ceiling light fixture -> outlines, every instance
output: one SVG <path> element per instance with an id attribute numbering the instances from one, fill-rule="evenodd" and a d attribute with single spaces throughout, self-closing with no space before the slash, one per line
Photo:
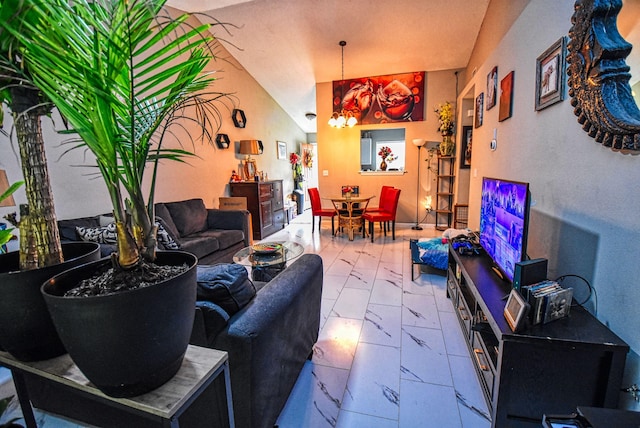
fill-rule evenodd
<path id="1" fill-rule="evenodd" d="M 346 126 L 352 127 L 357 124 L 357 120 L 350 111 L 345 111 L 342 107 L 343 98 L 344 94 L 342 92 L 343 87 L 344 83 L 344 46 L 346 46 L 346 41 L 340 41 L 339 44 L 341 46 L 342 54 L 342 67 L 341 84 L 340 105 L 341 109 L 339 113 L 334 111 L 328 123 L 331 127 L 339 128 L 343 128 Z"/>

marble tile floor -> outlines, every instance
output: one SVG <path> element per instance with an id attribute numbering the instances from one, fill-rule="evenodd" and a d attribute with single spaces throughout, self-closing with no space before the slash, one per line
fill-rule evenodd
<path id="1" fill-rule="evenodd" d="M 488 411 L 451 302 L 446 298 L 445 277 L 428 270 L 412 281 L 409 239 L 441 236 L 432 225 L 423 225 L 423 231 L 411 230 L 412 224 L 397 224 L 395 242 L 390 233 L 385 237 L 376 225 L 374 242 L 358 237 L 350 242 L 345 235 L 331 236 L 329 219 L 323 219 L 321 232 L 310 233 L 311 221 L 309 213 L 305 212 L 282 231 L 270 236 L 270 240 L 295 240 L 306 247 L 306 252 L 318 253 L 323 258 L 324 272 L 321 329 L 312 360 L 306 364 L 277 422 L 280 428 L 306 427 L 311 428 L 337 427 L 341 428 L 444 427 L 484 428 L 490 426 Z"/>
<path id="2" fill-rule="evenodd" d="M 424 272 L 412 282 L 409 239 L 441 236 L 432 225 L 423 225 L 423 231 L 411 230 L 412 224 L 397 224 L 395 242 L 390 233 L 385 237 L 376 224 L 374 243 L 357 235 L 352 242 L 343 233 L 332 237 L 329 219 L 323 219 L 321 230 L 311 234 L 311 212 L 306 210 L 281 231 L 268 237 L 269 241 L 294 240 L 303 245 L 306 252 L 319 254 L 323 258 L 324 270 L 321 328 L 312 360 L 306 363 L 277 422 L 278 428 L 390 428 L 394 427 L 483 428 L 490 427 L 488 411 L 453 308 L 445 293 L 445 277 L 429 271 Z M 40 412 L 37 416 L 39 426 L 50 428 L 79 428 L 87 426 Z M 20 414 L 19 407 L 0 420 Z"/>

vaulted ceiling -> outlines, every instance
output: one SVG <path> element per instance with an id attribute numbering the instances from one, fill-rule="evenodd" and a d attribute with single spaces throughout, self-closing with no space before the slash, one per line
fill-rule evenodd
<path id="1" fill-rule="evenodd" d="M 220 21 L 233 24 L 228 35 L 218 28 L 215 34 L 238 48 L 226 44 L 229 52 L 282 107 L 305 132 L 316 132 L 316 120 L 309 121 L 304 114 L 316 111 L 315 83 L 339 80 L 342 72 L 340 40 L 348 42 L 344 50 L 344 78 L 352 78 L 417 71 L 435 71 L 466 67 L 490 0 L 398 0 L 394 1 L 342 0 L 169 0 L 168 5 L 188 12 L 203 12 Z"/>

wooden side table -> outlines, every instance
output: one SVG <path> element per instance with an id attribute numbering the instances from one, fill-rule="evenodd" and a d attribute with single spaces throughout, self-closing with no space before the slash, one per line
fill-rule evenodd
<path id="1" fill-rule="evenodd" d="M 72 361 L 68 354 L 49 360 L 34 362 L 26 362 L 18 361 L 6 352 L 0 352 L 0 364 L 11 370 L 24 418 L 28 428 L 37 428 L 24 375 L 36 378 L 45 384 L 52 383 L 59 387 L 63 386 L 69 394 L 87 399 L 108 407 L 113 411 L 136 415 L 144 418 L 159 426 L 175 428 L 180 426 L 179 418 L 208 388 L 213 386 L 215 379 L 222 373 L 224 377 L 227 409 L 230 428 L 235 427 L 227 352 L 190 345 L 187 350 L 183 363 L 179 371 L 171 380 L 160 387 L 146 394 L 130 398 L 116 398 L 105 395 L 91 384 Z M 69 406 L 75 406 L 70 401 Z"/>

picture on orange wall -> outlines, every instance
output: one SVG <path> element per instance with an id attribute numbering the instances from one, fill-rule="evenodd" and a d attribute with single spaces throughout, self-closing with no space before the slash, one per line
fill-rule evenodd
<path id="1" fill-rule="evenodd" d="M 487 92 L 486 109 L 488 111 L 496 105 L 496 100 L 498 76 L 498 67 L 494 66 L 490 73 L 487 76 L 487 83 L 486 94 Z"/>
<path id="2" fill-rule="evenodd" d="M 475 115 L 474 126 L 475 128 L 479 128 L 483 123 L 484 100 L 484 93 L 480 93 L 476 98 L 475 103 Z"/>
<path id="3" fill-rule="evenodd" d="M 512 116 L 513 100 L 514 72 L 512 71 L 502 79 L 500 83 L 500 96 L 499 117 L 499 121 L 504 121 Z"/>
<path id="4" fill-rule="evenodd" d="M 357 120 L 359 125 L 414 121 L 424 121 L 425 81 L 425 71 L 408 73 L 352 79 L 341 81 L 333 81 L 333 111 L 339 113 L 343 110 L 347 113 L 351 113 Z"/>

